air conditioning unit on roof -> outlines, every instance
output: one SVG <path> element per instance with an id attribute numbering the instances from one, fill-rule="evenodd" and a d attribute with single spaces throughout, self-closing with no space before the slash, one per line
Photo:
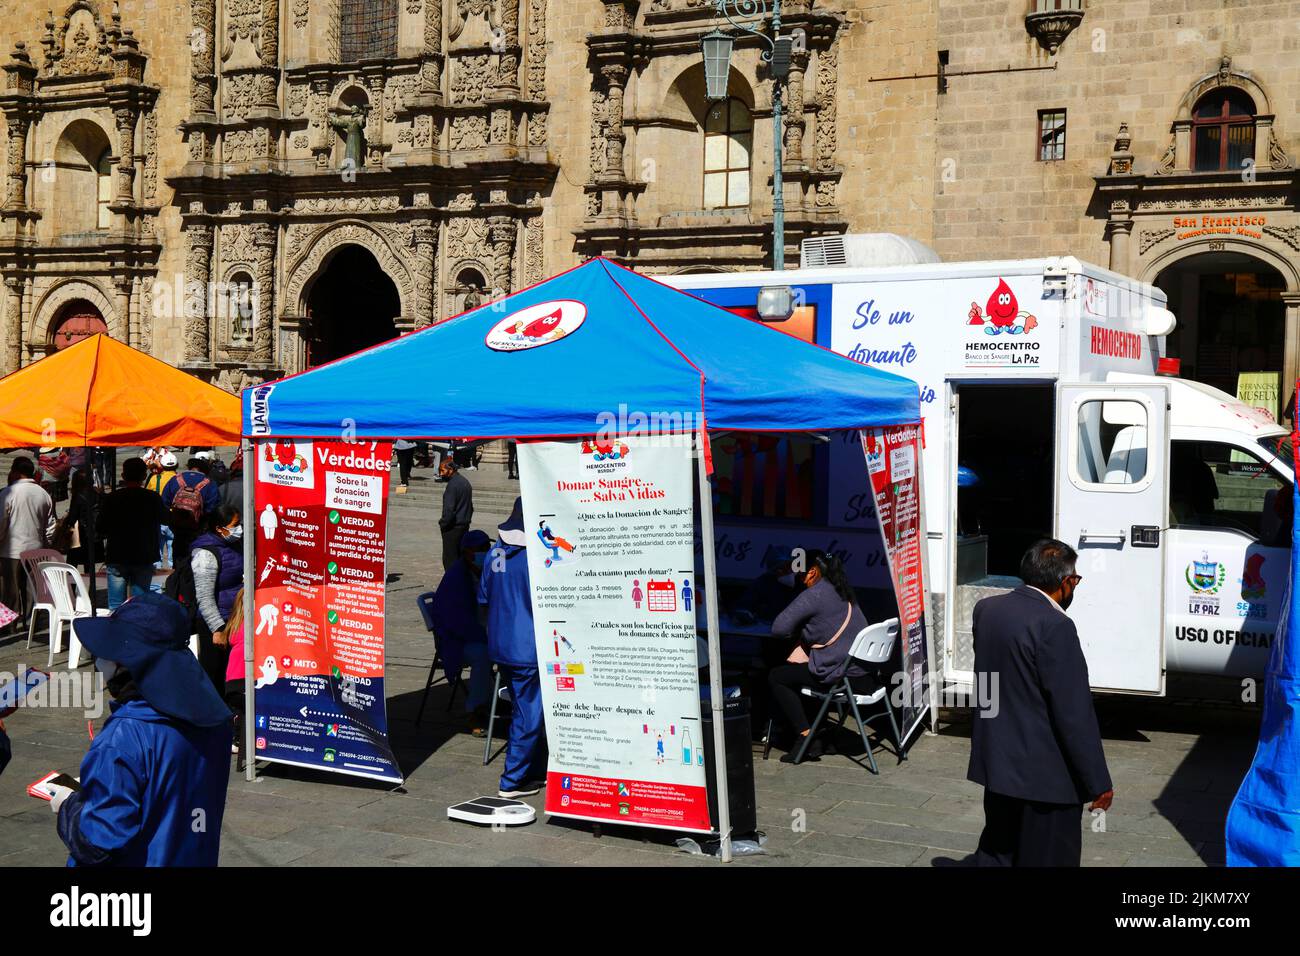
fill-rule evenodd
<path id="1" fill-rule="evenodd" d="M 931 248 L 916 240 L 890 233 L 873 233 L 827 236 L 805 239 L 801 245 L 801 268 L 840 267 L 883 267 L 940 262 L 939 256 Z"/>

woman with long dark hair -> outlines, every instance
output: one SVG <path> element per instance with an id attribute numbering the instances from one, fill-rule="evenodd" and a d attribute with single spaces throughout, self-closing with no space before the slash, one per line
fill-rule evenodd
<path id="1" fill-rule="evenodd" d="M 871 691 L 869 673 L 848 656 L 853 640 L 867 625 L 867 619 L 859 607 L 841 560 L 820 550 L 810 550 L 792 562 L 800 592 L 772 624 L 772 637 L 780 639 L 797 639 L 798 643 L 785 662 L 769 671 L 769 687 L 773 701 L 796 736 L 795 745 L 781 760 L 792 763 L 803 738 L 810 733 L 810 725 L 801 689 L 808 687 L 825 692 L 847 674 L 854 689 L 863 693 Z M 806 758 L 816 759 L 824 750 L 815 739 L 809 745 Z"/>

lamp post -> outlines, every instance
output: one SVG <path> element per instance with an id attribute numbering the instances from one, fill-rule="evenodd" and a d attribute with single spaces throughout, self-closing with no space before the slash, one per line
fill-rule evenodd
<path id="1" fill-rule="evenodd" d="M 781 0 L 713 0 L 717 12 L 739 31 L 762 38 L 770 48 L 762 54 L 764 61 L 768 62 L 773 82 L 774 158 L 773 177 L 773 268 L 778 271 L 783 270 L 785 261 L 783 174 L 783 96 L 785 81 L 789 75 L 791 55 L 795 39 L 793 35 L 781 33 Z M 731 56 L 736 34 L 715 30 L 702 39 L 707 95 L 710 101 L 725 99 L 727 94 Z M 762 22 L 770 16 L 771 36 L 762 31 Z"/>

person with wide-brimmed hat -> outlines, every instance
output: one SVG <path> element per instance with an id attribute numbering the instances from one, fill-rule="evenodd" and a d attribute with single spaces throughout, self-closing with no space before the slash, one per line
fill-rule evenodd
<path id="1" fill-rule="evenodd" d="M 112 696 L 112 713 L 81 763 L 80 790 L 59 795 L 52 805 L 58 815 L 58 833 L 70 850 L 69 865 L 174 866 L 215 866 L 218 861 L 220 834 L 225 806 L 232 738 L 232 715 L 188 647 L 189 617 L 179 602 L 152 592 L 132 597 L 108 617 L 78 619 L 74 625 L 77 637 L 92 654 Z"/>

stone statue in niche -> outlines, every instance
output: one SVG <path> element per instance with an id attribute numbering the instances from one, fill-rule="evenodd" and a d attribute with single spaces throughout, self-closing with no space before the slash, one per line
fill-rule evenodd
<path id="1" fill-rule="evenodd" d="M 354 105 L 349 112 L 336 111 L 336 115 L 329 118 L 329 123 L 345 139 L 345 160 L 351 163 L 351 169 L 360 169 L 364 162 L 365 150 L 365 130 L 367 111 L 363 105 Z"/>

